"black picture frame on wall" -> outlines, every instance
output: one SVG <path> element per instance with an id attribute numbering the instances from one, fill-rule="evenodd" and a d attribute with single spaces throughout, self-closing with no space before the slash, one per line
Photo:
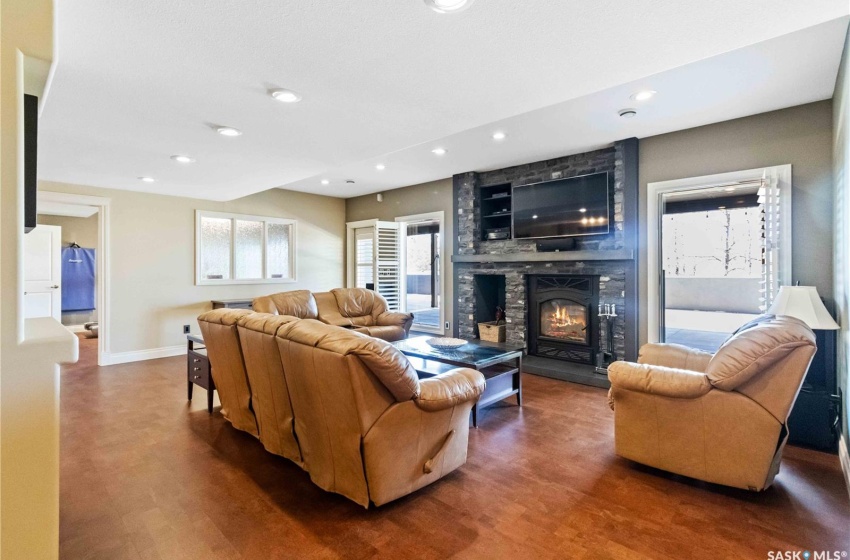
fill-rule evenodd
<path id="1" fill-rule="evenodd" d="M 28 233 L 36 227 L 37 219 L 37 157 L 38 135 L 38 97 L 32 95 L 24 94 L 24 232 Z"/>

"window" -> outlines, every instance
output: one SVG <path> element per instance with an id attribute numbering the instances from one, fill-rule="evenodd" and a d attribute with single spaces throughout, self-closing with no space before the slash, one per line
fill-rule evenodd
<path id="1" fill-rule="evenodd" d="M 355 243 L 356 266 L 355 287 L 374 289 L 374 252 L 373 248 L 374 244 L 374 228 L 371 227 L 355 229 Z"/>
<path id="2" fill-rule="evenodd" d="M 197 210 L 196 217 L 196 284 L 246 284 L 295 282 L 295 220 L 201 211 Z"/>

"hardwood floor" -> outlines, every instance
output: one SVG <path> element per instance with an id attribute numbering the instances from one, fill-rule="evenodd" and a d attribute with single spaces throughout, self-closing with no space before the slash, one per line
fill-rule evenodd
<path id="1" fill-rule="evenodd" d="M 850 502 L 836 456 L 790 447 L 774 487 L 759 495 L 700 483 L 637 465 L 613 455 L 612 416 L 603 390 L 527 375 L 522 410 L 509 403 L 482 410 L 479 430 L 471 430 L 468 464 L 439 482 L 384 507 L 368 510 L 313 485 L 306 473 L 288 461 L 267 453 L 255 439 L 232 428 L 219 414 L 207 414 L 204 391 L 198 390 L 191 405 L 186 403 L 185 358 L 179 357 L 101 368 L 95 366 L 96 341 L 81 340 L 81 362 L 61 370 L 61 558 L 66 559 L 269 559 L 460 558 L 496 560 L 504 558 L 645 559 L 766 559 L 769 550 L 850 550 Z"/>

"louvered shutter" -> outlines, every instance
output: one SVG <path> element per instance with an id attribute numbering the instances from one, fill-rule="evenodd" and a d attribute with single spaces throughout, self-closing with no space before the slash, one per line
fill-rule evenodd
<path id="1" fill-rule="evenodd" d="M 764 312 L 769 308 L 778 292 L 783 280 L 781 270 L 779 254 L 782 228 L 781 220 L 782 216 L 781 201 L 782 194 L 776 177 L 767 174 L 763 180 L 758 192 L 761 213 L 762 259 L 761 302 L 760 309 Z"/>
<path id="2" fill-rule="evenodd" d="M 401 259 L 399 223 L 378 221 L 375 225 L 375 268 L 377 272 L 375 280 L 375 290 L 385 298 L 391 311 L 399 311 L 401 301 Z"/>

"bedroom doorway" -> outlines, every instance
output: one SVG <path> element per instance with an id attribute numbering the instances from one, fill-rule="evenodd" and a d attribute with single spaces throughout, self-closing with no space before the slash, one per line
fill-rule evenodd
<path id="1" fill-rule="evenodd" d="M 61 313 L 60 322 L 80 338 L 80 359 L 88 359 L 101 366 L 110 364 L 109 353 L 109 318 L 107 306 L 109 285 L 108 268 L 108 235 L 109 199 L 105 198 L 44 191 L 39 191 L 37 226 L 61 229 Z"/>

